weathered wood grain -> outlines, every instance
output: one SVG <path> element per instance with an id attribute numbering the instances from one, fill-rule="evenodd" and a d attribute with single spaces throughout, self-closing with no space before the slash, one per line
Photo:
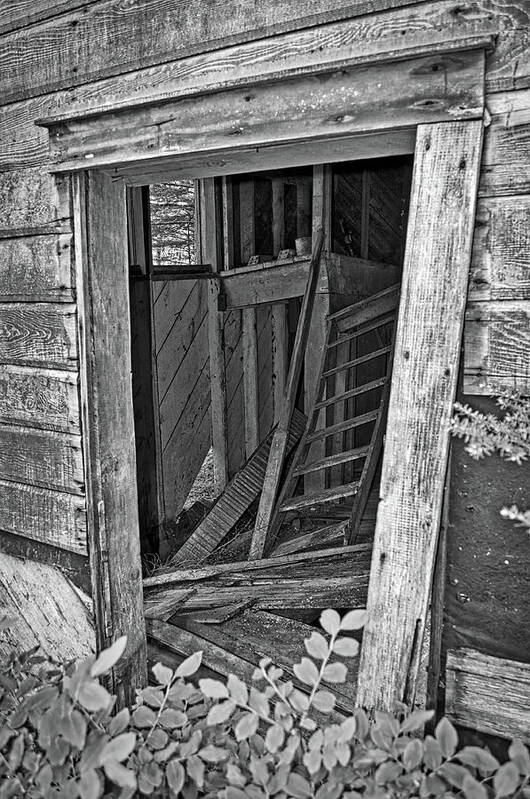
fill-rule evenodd
<path id="1" fill-rule="evenodd" d="M 478 202 L 468 296 L 470 301 L 493 300 L 530 300 L 530 196 L 518 196 L 482 199 Z"/>
<path id="2" fill-rule="evenodd" d="M 363 632 L 357 701 L 361 706 L 390 709 L 405 697 L 413 697 L 417 678 L 417 652 L 423 639 L 440 518 L 448 450 L 448 427 L 456 386 L 480 159 L 482 127 L 481 121 L 418 127 L 418 131 L 396 345 L 383 468 L 368 597 L 369 620 Z"/>
<path id="3" fill-rule="evenodd" d="M 15 172 L 3 172 L 4 164 L 2 159 L 6 150 L 4 139 L 0 156 L 0 205 L 2 212 L 0 219 L 0 238 L 11 237 L 18 232 L 22 233 L 59 233 L 63 230 L 70 231 L 69 177 L 65 176 L 53 176 L 41 169 L 21 169 Z M 3 136 L 7 136 L 1 116 L 4 110 L 0 109 L 0 128 Z M 22 144 L 20 149 L 24 151 Z"/>
<path id="4" fill-rule="evenodd" d="M 493 657 L 471 649 L 458 649 L 448 651 L 446 677 L 446 713 L 450 719 L 460 725 L 493 735 L 511 739 L 518 738 L 530 745 L 530 705 L 528 699 L 530 692 L 530 664 Z"/>
<path id="5" fill-rule="evenodd" d="M 79 405 L 76 374 L 62 371 L 0 364 L 0 423 L 17 424 L 58 431 L 76 433 L 80 433 L 79 414 Z"/>
<path id="6" fill-rule="evenodd" d="M 20 237 L 12 239 L 0 239 L 0 302 L 11 301 L 54 301 L 73 302 L 71 259 L 71 233 L 57 236 L 44 235 L 29 237 Z"/>
<path id="7" fill-rule="evenodd" d="M 76 176 L 74 196 L 75 218 L 76 281 L 79 298 L 81 365 L 81 387 L 87 491 L 89 546 L 98 649 L 104 647 L 123 634 L 127 634 L 127 645 L 124 655 L 112 672 L 111 683 L 120 705 L 131 699 L 136 688 L 146 684 L 146 645 L 141 588 L 141 569 L 131 373 L 128 261 L 125 188 L 102 174 L 90 173 Z"/>
<path id="8" fill-rule="evenodd" d="M 86 554 L 81 554 L 32 539 L 2 530 L 0 537 L 0 553 L 46 565 L 50 565 L 57 568 L 77 586 L 87 594 L 91 595 L 91 586 L 89 560 Z"/>
<path id="9" fill-rule="evenodd" d="M 358 0 L 353 4 L 344 0 L 325 6 L 315 0 L 305 5 L 302 12 L 297 4 L 284 2 L 258 7 L 249 2 L 241 3 L 235 8 L 224 0 L 218 0 L 206 10 L 197 4 L 170 3 L 165 0 L 159 0 L 125 9 L 115 0 L 107 0 L 87 9 L 62 16 L 5 38 L 1 52 L 6 71 L 5 89 L 6 101 L 41 93 L 50 85 L 54 90 L 79 85 L 109 75 L 114 75 L 234 44 L 349 17 L 355 17 L 405 5 L 404 0 Z M 486 12 L 492 8 L 497 17 L 503 18 L 493 3 L 482 3 L 482 8 L 468 15 L 472 23 L 489 21 Z M 434 28 L 433 14 L 427 3 L 427 11 L 420 15 L 419 30 Z M 467 15 L 464 7 L 457 21 L 465 25 Z M 406 25 L 406 15 L 401 14 L 400 24 Z M 142 31 L 142 36 L 131 36 L 131 31 Z M 385 29 L 384 25 L 376 32 L 382 37 Z M 386 20 L 387 36 L 389 24 Z"/>
<path id="10" fill-rule="evenodd" d="M 10 31 L 25 28 L 32 24 L 90 4 L 93 0 L 12 0 L 0 8 L 0 33 L 4 34 Z"/>
<path id="11" fill-rule="evenodd" d="M 0 606 L 14 621 L 12 626 L 2 632 L 0 639 L 0 650 L 4 656 L 14 650 L 20 652 L 25 651 L 37 645 L 47 654 L 59 660 L 84 659 L 94 652 L 95 642 L 93 624 L 81 594 L 60 570 L 51 566 L 23 560 L 3 553 L 0 559 Z"/>
<path id="12" fill-rule="evenodd" d="M 466 312 L 464 334 L 464 394 L 495 394 L 504 388 L 517 390 L 525 394 L 530 392 L 530 300 L 469 303 Z"/>
<path id="13" fill-rule="evenodd" d="M 82 497 L 63 492 L 40 488 L 30 485 L 25 485 L 0 479 L 0 529 L 81 554 L 87 554 L 85 501 Z"/>
<path id="14" fill-rule="evenodd" d="M 490 95 L 487 99 L 487 106 L 491 116 L 491 123 L 485 131 L 484 145 L 479 192 L 481 196 L 498 196 L 530 193 L 530 175 L 527 167 L 530 160 L 530 89 L 511 91 Z M 524 58 L 530 63 L 528 52 Z"/>
<path id="15" fill-rule="evenodd" d="M 56 305 L 45 303 L 0 303 L 0 362 L 24 365 L 32 365 L 73 370 L 77 369 L 76 318 L 76 305 L 66 304 Z"/>
<path id="16" fill-rule="evenodd" d="M 73 120 L 53 126 L 50 133 L 52 158 L 61 169 L 80 168 L 86 164 L 88 154 L 91 167 L 142 160 L 163 155 L 176 155 L 234 147 L 241 148 L 273 143 L 407 127 L 414 124 L 481 116 L 483 105 L 483 50 L 450 55 L 430 56 L 371 67 L 363 67 L 310 77 L 302 77 L 279 84 L 264 85 L 190 98 L 147 107 Z"/>
<path id="17" fill-rule="evenodd" d="M 161 600 L 166 596 L 193 588 L 197 591 L 186 600 L 186 608 L 217 607 L 235 602 L 252 600 L 256 608 L 286 608 L 363 607 L 366 596 L 367 575 L 371 546 L 365 544 L 272 558 L 200 567 L 159 573 L 144 581 L 145 598 Z"/>
<path id="18" fill-rule="evenodd" d="M 26 484 L 67 491 L 76 494 L 83 494 L 84 479 L 80 437 L 58 433 L 5 425 L 0 423 L 0 478 Z"/>
<path id="19" fill-rule="evenodd" d="M 254 267 L 245 267 L 222 273 L 220 287 L 222 294 L 222 302 L 226 309 L 239 308 L 259 304 L 278 302 L 303 295 L 307 281 L 310 258 L 294 258 L 284 262 L 272 262 Z"/>

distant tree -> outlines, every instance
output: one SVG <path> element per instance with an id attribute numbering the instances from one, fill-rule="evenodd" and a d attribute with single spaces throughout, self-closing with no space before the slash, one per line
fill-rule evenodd
<path id="1" fill-rule="evenodd" d="M 189 265 L 195 263 L 196 252 L 195 239 L 195 188 L 193 180 L 181 180 L 151 185 L 150 192 L 151 232 L 153 265 L 158 266 L 168 266 Z"/>

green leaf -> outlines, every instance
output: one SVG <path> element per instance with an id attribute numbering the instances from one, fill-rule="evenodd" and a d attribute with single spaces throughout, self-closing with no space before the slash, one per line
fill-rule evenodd
<path id="1" fill-rule="evenodd" d="M 328 657 L 329 651 L 328 643 L 324 636 L 315 630 L 308 639 L 304 639 L 304 643 L 306 650 L 311 657 L 322 660 Z"/>
<path id="2" fill-rule="evenodd" d="M 334 694 L 328 691 L 321 690 L 314 693 L 312 704 L 315 709 L 323 713 L 327 714 L 332 712 L 335 706 L 336 698 Z"/>
<path id="3" fill-rule="evenodd" d="M 440 745 L 432 736 L 426 736 L 424 743 L 424 753 L 423 762 L 430 770 L 435 770 L 442 764 L 443 757 Z"/>
<path id="4" fill-rule="evenodd" d="M 225 791 L 226 799 L 249 799 L 249 798 L 246 792 L 240 788 L 235 786 L 228 786 Z"/>
<path id="5" fill-rule="evenodd" d="M 157 715 L 151 708 L 144 705 L 142 705 L 133 711 L 132 718 L 133 723 L 138 729 L 149 728 L 156 722 Z"/>
<path id="6" fill-rule="evenodd" d="M 464 780 L 469 773 L 469 771 L 463 766 L 450 762 L 446 762 L 440 767 L 438 773 L 446 779 L 449 784 L 461 789 L 463 785 Z"/>
<path id="7" fill-rule="evenodd" d="M 136 735 L 133 731 L 127 733 L 123 733 L 112 739 L 106 744 L 101 754 L 101 763 L 104 764 L 110 760 L 121 762 L 127 759 L 134 749 L 136 741 Z"/>
<path id="8" fill-rule="evenodd" d="M 347 675 L 347 667 L 342 663 L 337 662 L 337 663 L 328 664 L 323 671 L 322 680 L 333 683 L 341 683 L 345 682 Z"/>
<path id="9" fill-rule="evenodd" d="M 341 627 L 341 622 L 340 615 L 334 609 L 325 609 L 320 616 L 320 623 L 323 629 L 330 635 L 337 635 Z"/>
<path id="10" fill-rule="evenodd" d="M 77 788 L 81 799 L 99 799 L 103 793 L 103 783 L 100 776 L 98 774 L 94 769 L 89 769 L 82 774 L 81 778 L 77 784 Z"/>
<path id="11" fill-rule="evenodd" d="M 106 777 L 120 787 L 125 788 L 136 789 L 137 785 L 136 776 L 134 772 L 124 766 L 116 760 L 110 760 L 103 765 Z"/>
<path id="12" fill-rule="evenodd" d="M 528 749 L 521 740 L 515 739 L 510 745 L 508 752 L 510 758 L 515 764 L 518 769 L 520 774 L 527 776 L 530 775 L 530 755 Z"/>
<path id="13" fill-rule="evenodd" d="M 244 787 L 246 780 L 240 768 L 233 763 L 229 763 L 226 768 L 226 775 L 228 780 L 230 784 L 240 787 Z"/>
<path id="14" fill-rule="evenodd" d="M 239 705 L 246 705 L 248 701 L 248 689 L 244 682 L 237 677 L 236 675 L 230 674 L 227 680 L 227 686 L 231 699 Z"/>
<path id="15" fill-rule="evenodd" d="M 401 731 L 404 733 L 415 731 L 421 729 L 425 724 L 427 722 L 433 718 L 434 714 L 434 710 L 430 710 L 426 711 L 422 710 L 416 710 L 404 719 L 401 725 Z"/>
<path id="16" fill-rule="evenodd" d="M 188 722 L 187 714 L 182 711 L 171 708 L 167 708 L 162 711 L 159 718 L 159 722 L 161 726 L 167 729 L 179 729 L 185 726 Z"/>
<path id="17" fill-rule="evenodd" d="M 440 745 L 441 751 L 445 758 L 448 758 L 452 756 L 456 750 L 458 743 L 458 735 L 455 728 L 447 718 L 443 717 L 437 725 L 435 729 L 435 736 Z"/>
<path id="18" fill-rule="evenodd" d="M 166 778 L 170 789 L 174 796 L 178 796 L 184 784 L 186 774 L 183 765 L 176 760 L 171 760 L 166 767 Z"/>
<path id="19" fill-rule="evenodd" d="M 308 658 L 303 657 L 300 663 L 294 665 L 293 670 L 296 677 L 302 682 L 311 686 L 313 686 L 317 684 L 319 680 L 319 672 L 313 661 Z"/>
<path id="20" fill-rule="evenodd" d="M 61 720 L 61 732 L 64 738 L 74 747 L 81 751 L 84 747 L 86 738 L 87 728 L 87 723 L 79 711 L 73 710 L 70 714 Z"/>
<path id="21" fill-rule="evenodd" d="M 353 638 L 344 637 L 336 640 L 333 646 L 333 652 L 338 655 L 344 657 L 353 657 L 357 655 L 359 651 L 359 642 Z"/>
<path id="22" fill-rule="evenodd" d="M 235 703 L 231 700 L 227 700 L 211 707 L 208 713 L 206 721 L 208 725 L 224 724 L 230 717 L 237 707 Z"/>
<path id="23" fill-rule="evenodd" d="M 381 785 L 386 785 L 395 781 L 402 773 L 402 766 L 398 763 L 389 761 L 381 764 L 376 770 L 375 777 L 376 784 Z"/>
<path id="24" fill-rule="evenodd" d="M 305 799 L 312 796 L 312 789 L 310 783 L 301 775 L 294 772 L 289 775 L 286 786 L 288 794 L 296 799 Z"/>
<path id="25" fill-rule="evenodd" d="M 340 630 L 344 630 L 348 631 L 360 629 L 365 626 L 368 619 L 368 612 L 364 609 L 357 609 L 350 611 L 343 616 L 340 622 Z"/>
<path id="26" fill-rule="evenodd" d="M 488 794 L 486 788 L 470 774 L 468 774 L 463 781 L 462 789 L 466 798 L 467 799 L 488 799 Z"/>
<path id="27" fill-rule="evenodd" d="M 156 750 L 161 750 L 165 748 L 168 743 L 169 739 L 167 732 L 158 727 L 148 734 L 146 741 L 151 749 Z"/>
<path id="28" fill-rule="evenodd" d="M 121 636 L 109 647 L 101 652 L 93 664 L 90 670 L 90 675 L 93 677 L 97 677 L 110 671 L 120 658 L 122 656 L 127 644 L 127 636 Z"/>
<path id="29" fill-rule="evenodd" d="M 347 743 L 351 741 L 357 729 L 357 719 L 353 716 L 352 716 L 345 719 L 340 725 L 340 731 L 337 738 L 338 742 L 343 743 Z"/>
<path id="30" fill-rule="evenodd" d="M 514 763 L 509 761 L 500 766 L 500 767 L 494 776 L 493 783 L 496 797 L 502 797 L 514 794 L 519 786 L 519 771 L 517 767 Z"/>
<path id="31" fill-rule="evenodd" d="M 264 717 L 269 717 L 269 703 L 267 698 L 263 692 L 261 692 L 254 688 L 251 688 L 250 693 L 249 702 L 249 706 L 259 714 Z"/>
<path id="32" fill-rule="evenodd" d="M 315 748 L 305 752 L 303 756 L 303 763 L 311 775 L 315 774 L 320 769 L 322 762 L 322 754 L 320 749 Z"/>
<path id="33" fill-rule="evenodd" d="M 307 711 L 309 707 L 309 697 L 298 689 L 294 689 L 289 696 L 288 700 L 292 707 L 296 710 L 303 713 Z"/>
<path id="34" fill-rule="evenodd" d="M 111 736 L 117 735 L 122 732 L 126 729 L 130 721 L 130 713 L 129 709 L 125 707 L 121 710 L 111 719 L 108 727 L 108 731 Z"/>
<path id="35" fill-rule="evenodd" d="M 112 701 L 112 697 L 106 689 L 94 680 L 88 680 L 82 682 L 79 686 L 76 697 L 79 702 L 86 710 L 94 712 L 101 710 L 105 710 L 109 708 Z"/>
<path id="36" fill-rule="evenodd" d="M 227 687 L 222 683 L 220 681 L 209 678 L 204 678 L 199 680 L 199 688 L 206 697 L 211 698 L 228 699 L 229 695 Z"/>
<path id="37" fill-rule="evenodd" d="M 173 679 L 174 675 L 173 670 L 165 666 L 161 663 L 157 663 L 152 668 L 152 672 L 156 679 L 159 685 L 164 686 L 169 686 Z"/>
<path id="38" fill-rule="evenodd" d="M 148 686 L 140 691 L 139 694 L 144 704 L 146 704 L 153 708 L 158 709 L 164 704 L 164 691 L 160 688 L 156 688 L 153 686 Z"/>
<path id="39" fill-rule="evenodd" d="M 203 761 L 196 755 L 187 758 L 186 763 L 186 768 L 188 776 L 192 779 L 200 790 L 201 790 L 204 784 L 204 780 L 205 766 Z"/>
<path id="40" fill-rule="evenodd" d="M 235 732 L 236 740 L 240 741 L 248 739 L 251 736 L 255 734 L 258 726 L 259 719 L 256 713 L 248 712 L 241 716 L 235 727 Z"/>
<path id="41" fill-rule="evenodd" d="M 203 652 L 201 651 L 197 651 L 183 661 L 178 667 L 175 672 L 175 674 L 179 679 L 193 675 L 197 671 L 201 664 Z"/>

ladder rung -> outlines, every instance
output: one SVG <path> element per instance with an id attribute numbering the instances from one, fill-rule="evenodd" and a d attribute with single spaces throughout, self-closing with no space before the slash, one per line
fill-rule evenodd
<path id="1" fill-rule="evenodd" d="M 378 350 L 366 354 L 355 359 L 328 370 L 323 372 L 322 377 L 326 377 L 346 370 L 381 356 L 391 351 L 392 347 L 393 346 L 389 345 Z"/>
<path id="2" fill-rule="evenodd" d="M 293 497 L 281 505 L 280 512 L 285 512 L 326 503 L 345 498 L 355 495 L 359 486 L 359 481 L 327 489 L 317 493 Z"/>
<path id="3" fill-rule="evenodd" d="M 341 401 L 349 399 L 375 389 L 384 385 L 388 378 L 385 376 L 378 379 L 354 388 L 339 395 L 334 396 L 315 404 L 315 410 L 331 405 L 339 403 Z"/>
<path id="4" fill-rule="evenodd" d="M 336 433 L 342 432 L 362 425 L 371 421 L 375 420 L 380 412 L 380 408 L 361 415 L 316 431 L 306 436 L 304 444 L 308 444 L 313 441 L 328 437 Z"/>
<path id="5" fill-rule="evenodd" d="M 335 347 L 359 337 L 372 330 L 394 321 L 395 319 L 395 313 L 391 313 L 384 317 L 372 321 L 360 327 L 351 334 L 341 337 L 334 341 L 328 344 L 328 348 Z"/>
<path id="6" fill-rule="evenodd" d="M 297 477 L 301 475 L 355 460 L 365 457 L 368 453 L 371 447 L 367 446 L 360 447 L 343 452 L 328 456 L 324 458 L 310 462 L 298 468 L 293 472 L 293 476 Z"/>

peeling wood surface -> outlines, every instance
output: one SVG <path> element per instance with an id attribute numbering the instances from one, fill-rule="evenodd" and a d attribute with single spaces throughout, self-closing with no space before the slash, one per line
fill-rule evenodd
<path id="1" fill-rule="evenodd" d="M 35 428 L 75 433 L 80 432 L 77 386 L 77 375 L 65 371 L 0 364 L 0 422 L 10 424 L 18 424 Z"/>
<path id="2" fill-rule="evenodd" d="M 358 704 L 371 708 L 392 709 L 395 702 L 414 695 L 417 675 L 411 667 L 423 639 L 440 519 L 448 449 L 448 426 L 455 394 L 470 256 L 483 127 L 481 121 L 418 127 L 418 131 L 393 374 L 383 468 L 368 597 L 369 621 L 364 631 L 359 670 Z M 375 674 L 373 664 L 380 664 Z"/>
<path id="3" fill-rule="evenodd" d="M 67 493 L 18 483 L 0 479 L 0 529 L 22 536 L 82 554 L 87 554 L 85 501 L 82 497 Z"/>
<path id="4" fill-rule="evenodd" d="M 36 430 L 0 424 L 0 477 L 6 480 L 53 489 L 66 491 L 70 493 L 83 495 L 84 479 L 80 437 L 47 431 Z"/>
<path id="5" fill-rule="evenodd" d="M 0 363 L 41 366 L 73 370 L 77 369 L 76 314 L 76 306 L 72 304 L 55 305 L 46 303 L 0 303 Z"/>
<path id="6" fill-rule="evenodd" d="M 530 300 L 530 195 L 524 196 L 491 198 L 480 200 L 477 208 L 468 297 L 469 301 Z"/>
<path id="7" fill-rule="evenodd" d="M 11 239 L 0 239 L 0 302 L 13 301 L 52 301 L 70 302 L 74 300 L 72 284 L 71 255 L 71 234 L 63 234 L 58 236 L 46 235 L 19 237 Z"/>
<path id="8" fill-rule="evenodd" d="M 482 196 L 494 196 L 524 194 L 530 193 L 530 177 L 528 167 L 530 160 L 530 89 L 516 91 L 508 91 L 488 96 L 486 104 L 491 115 L 491 124 L 485 131 L 483 155 L 479 191 Z M 530 64 L 530 45 L 528 45 L 525 55 L 526 62 Z"/>
<path id="9" fill-rule="evenodd" d="M 448 651 L 446 678 L 446 713 L 451 720 L 460 725 L 493 735 L 502 736 L 509 739 L 518 738 L 530 745 L 530 664 L 493 657 L 471 649 L 458 649 Z"/>
<path id="10" fill-rule="evenodd" d="M 51 130 L 51 157 L 63 169 L 83 167 L 89 154 L 91 167 L 155 158 L 159 156 L 215 151 L 224 147 L 243 147 L 327 136 L 338 136 L 375 130 L 402 128 L 413 124 L 482 116 L 483 103 L 483 51 L 420 58 L 287 81 L 279 86 L 272 84 L 185 99 L 161 105 L 118 112 L 61 123 Z"/>
<path id="11" fill-rule="evenodd" d="M 2 210 L 0 221 L 0 238 L 22 235 L 29 230 L 28 235 L 35 234 L 69 232 L 70 228 L 69 178 L 64 176 L 55 177 L 41 169 L 17 169 L 17 171 L 3 172 L 7 165 L 2 160 L 7 150 L 6 143 L 3 142 L 0 158 L 0 206 Z M 0 108 L 0 130 L 5 131 L 2 115 L 5 109 Z M 14 131 L 13 134 L 16 140 L 20 131 Z M 25 123 L 33 127 L 31 119 Z M 25 151 L 25 146 L 20 144 L 21 151 Z"/>
<path id="12" fill-rule="evenodd" d="M 496 394 L 503 388 L 517 390 L 524 394 L 530 392 L 530 300 L 508 301 L 474 302 L 467 305 L 464 332 L 464 394 Z"/>
<path id="13" fill-rule="evenodd" d="M 0 559 L 0 608 L 15 619 L 14 627 L 2 631 L 0 638 L 0 652 L 7 655 L 11 650 L 24 651 L 39 644 L 46 653 L 60 660 L 84 659 L 94 652 L 95 640 L 93 626 L 86 608 L 78 592 L 70 581 L 57 569 L 51 566 L 21 560 L 3 553 Z"/>
<path id="14" fill-rule="evenodd" d="M 0 8 L 0 34 L 4 34 L 10 31 L 26 28 L 30 25 L 72 10 L 84 7 L 98 0 L 11 0 Z"/>

